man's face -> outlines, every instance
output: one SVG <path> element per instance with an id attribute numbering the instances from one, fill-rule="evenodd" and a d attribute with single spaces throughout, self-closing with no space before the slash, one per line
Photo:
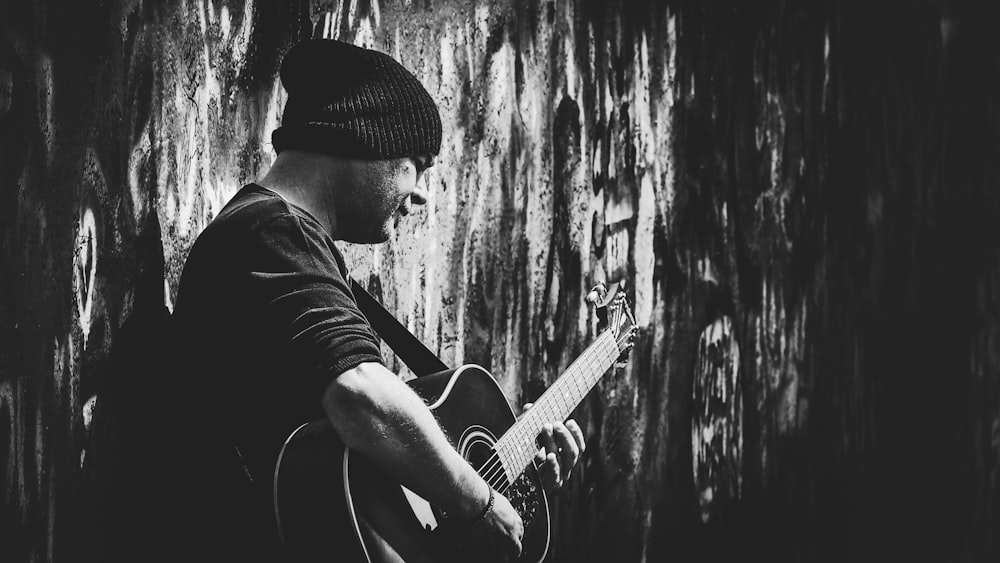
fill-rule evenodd
<path id="1" fill-rule="evenodd" d="M 414 205 L 426 204 L 428 194 L 423 179 L 423 173 L 431 162 L 429 157 L 422 156 L 387 160 L 353 160 L 346 177 L 341 179 L 342 185 L 338 186 L 337 217 L 337 238 L 356 243 L 381 243 L 387 241 L 392 234 L 393 224 L 399 217 L 411 214 Z"/>

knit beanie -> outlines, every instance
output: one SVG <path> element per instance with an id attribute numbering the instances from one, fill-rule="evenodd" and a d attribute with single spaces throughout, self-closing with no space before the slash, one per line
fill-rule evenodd
<path id="1" fill-rule="evenodd" d="M 280 78 L 288 95 L 282 118 L 282 125 L 272 133 L 273 148 L 279 153 L 286 149 L 298 149 L 363 159 L 387 159 L 438 154 L 442 137 L 442 125 L 438 109 L 433 99 L 416 77 L 392 57 L 380 52 L 329 39 L 312 39 L 295 45 L 286 53 L 280 68 Z"/>

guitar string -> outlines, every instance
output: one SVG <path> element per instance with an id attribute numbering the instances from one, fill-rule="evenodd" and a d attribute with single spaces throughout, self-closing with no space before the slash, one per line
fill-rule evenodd
<path id="1" fill-rule="evenodd" d="M 498 485 L 500 485 L 505 479 L 506 474 L 501 468 L 498 472 L 491 476 L 484 476 L 484 480 L 486 480 L 490 487 L 498 491 Z"/>
<path id="2" fill-rule="evenodd" d="M 502 460 L 500 460 L 498 451 L 494 450 L 494 454 L 490 456 L 480 469 L 479 472 L 490 485 L 490 486 L 499 491 L 498 486 L 505 481 L 507 482 L 505 489 L 510 487 L 510 480 L 502 465 Z M 592 362 L 591 356 L 596 355 L 592 353 L 590 354 L 585 354 L 587 362 L 584 364 L 589 366 Z M 565 392 L 565 390 L 560 389 L 560 392 Z"/>
<path id="3" fill-rule="evenodd" d="M 506 487 L 510 487 L 510 480 L 503 468 L 498 452 L 494 449 L 494 454 L 490 456 L 480 469 L 479 472 L 493 489 L 499 490 L 497 486 L 506 481 L 507 483 Z M 600 346 L 591 353 L 585 355 L 580 359 L 584 360 L 584 365 L 593 369 L 594 360 L 597 352 L 600 350 Z M 566 399 L 561 395 L 554 395 L 554 400 L 557 400 L 558 406 L 569 406 L 559 399 Z M 570 391 L 560 388 L 558 392 L 563 394 Z M 553 385 L 554 388 L 559 385 Z"/>
<path id="4" fill-rule="evenodd" d="M 499 482 L 496 478 L 505 476 L 499 454 L 494 449 L 494 452 L 484 465 L 484 469 L 487 464 L 492 466 L 484 471 L 483 467 L 479 471 L 480 474 L 495 490 L 494 481 Z"/>
<path id="5" fill-rule="evenodd" d="M 492 454 L 478 471 L 493 489 L 500 490 L 496 487 L 505 481 L 509 483 L 509 479 L 504 468 L 498 450 L 494 449 L 494 453 Z M 487 465 L 491 466 L 487 469 Z"/>
<path id="6" fill-rule="evenodd" d="M 495 468 L 500 471 L 487 479 L 484 477 L 487 481 L 490 487 L 502 494 L 504 494 L 511 484 L 508 476 L 501 463 L 501 464 Z"/>
<path id="7" fill-rule="evenodd" d="M 492 488 L 503 494 L 508 490 L 512 484 L 503 467 L 502 461 L 498 452 L 495 448 L 493 453 L 481 467 L 478 471 Z M 623 346 L 627 343 L 627 335 L 615 335 L 614 341 L 618 350 L 622 350 Z M 587 365 L 591 365 L 593 358 L 587 358 Z M 615 321 L 621 321 L 617 317 Z"/>
<path id="8" fill-rule="evenodd" d="M 480 469 L 479 472 L 490 486 L 502 494 L 510 485 L 510 479 L 505 470 L 498 450 L 494 449 L 494 453 L 487 460 Z"/>

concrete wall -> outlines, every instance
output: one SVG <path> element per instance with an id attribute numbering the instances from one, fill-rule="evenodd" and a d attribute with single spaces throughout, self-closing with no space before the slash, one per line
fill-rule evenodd
<path id="1" fill-rule="evenodd" d="M 269 138 L 285 99 L 275 74 L 281 53 L 300 37 L 337 37 L 387 51 L 414 71 L 440 104 L 445 131 L 442 153 L 428 178 L 431 200 L 382 247 L 344 248 L 357 273 L 445 362 L 487 365 L 516 403 L 534 399 L 595 336 L 594 317 L 582 300 L 595 281 L 626 278 L 641 331 L 627 368 L 606 377 L 575 413 L 591 444 L 572 482 L 554 498 L 552 561 L 996 559 L 1000 546 L 1000 257 L 998 12 L 989 2 L 925 1 L 862 7 L 833 2 L 451 1 L 371 0 L 7 2 L 0 13 L 0 561 L 156 560 L 162 542 L 162 436 L 178 416 L 163 399 L 163 330 L 187 249 L 227 199 L 273 159 Z"/>

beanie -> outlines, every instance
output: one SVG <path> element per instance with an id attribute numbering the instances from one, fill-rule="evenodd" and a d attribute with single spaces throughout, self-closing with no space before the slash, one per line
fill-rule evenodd
<path id="1" fill-rule="evenodd" d="M 277 153 L 287 149 L 298 149 L 363 159 L 387 159 L 438 154 L 442 137 L 442 125 L 438 109 L 433 99 L 416 77 L 392 57 L 380 52 L 329 39 L 312 39 L 295 45 L 286 54 L 280 67 L 280 78 L 288 96 L 283 113 L 281 126 L 272 133 L 272 143 Z"/>

